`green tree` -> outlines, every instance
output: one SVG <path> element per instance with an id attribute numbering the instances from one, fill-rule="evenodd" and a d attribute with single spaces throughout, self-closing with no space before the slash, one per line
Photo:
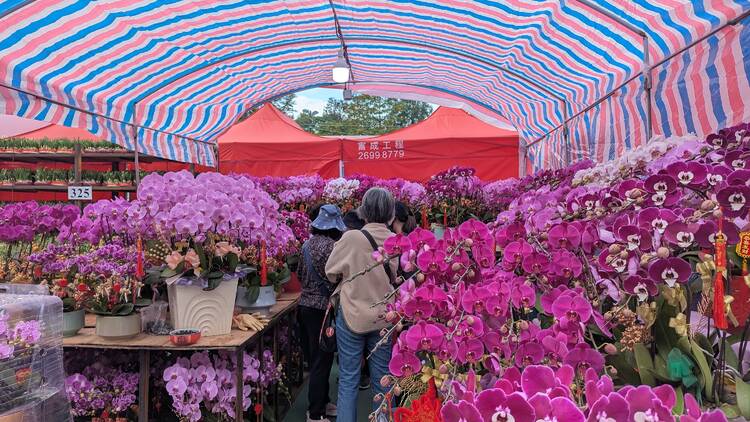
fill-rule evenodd
<path id="1" fill-rule="evenodd" d="M 293 92 L 292 94 L 286 95 L 275 100 L 271 102 L 275 107 L 289 116 L 293 117 L 295 110 L 296 100 L 296 96 Z"/>
<path id="2" fill-rule="evenodd" d="M 377 135 L 408 126 L 424 119 L 431 113 L 432 109 L 430 105 L 422 102 L 407 100 L 389 99 L 366 95 L 355 95 L 351 101 L 346 101 L 330 98 L 321 114 L 316 114 L 304 109 L 297 120 L 298 124 L 310 132 L 320 135 Z"/>

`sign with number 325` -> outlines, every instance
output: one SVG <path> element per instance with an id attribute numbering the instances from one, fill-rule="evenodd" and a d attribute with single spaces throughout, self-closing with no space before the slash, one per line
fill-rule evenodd
<path id="1" fill-rule="evenodd" d="M 92 186 L 68 186 L 68 200 L 92 200 Z"/>

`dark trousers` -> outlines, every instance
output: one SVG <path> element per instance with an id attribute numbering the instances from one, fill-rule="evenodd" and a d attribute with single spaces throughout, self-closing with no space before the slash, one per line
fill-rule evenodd
<path id="1" fill-rule="evenodd" d="M 325 417 L 325 410 L 326 404 L 330 402 L 329 394 L 329 379 L 334 357 L 334 353 L 326 353 L 320 350 L 318 341 L 320 332 L 323 322 L 325 311 L 303 306 L 298 306 L 298 316 L 300 325 L 307 338 L 308 342 L 310 376 L 308 398 L 308 410 L 311 419 L 319 419 Z"/>

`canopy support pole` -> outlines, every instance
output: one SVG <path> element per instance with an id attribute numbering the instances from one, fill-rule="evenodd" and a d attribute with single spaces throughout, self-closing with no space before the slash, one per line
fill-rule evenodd
<path id="1" fill-rule="evenodd" d="M 640 73 L 644 78 L 644 98 L 646 109 L 646 129 L 647 141 L 650 140 L 653 134 L 652 117 L 651 69 L 650 62 L 649 40 L 648 35 L 644 30 L 624 19 L 620 16 L 611 12 L 598 4 L 589 0 L 576 0 L 580 3 L 594 10 L 612 20 L 632 32 L 636 34 L 642 38 L 642 55 L 643 67 Z"/>

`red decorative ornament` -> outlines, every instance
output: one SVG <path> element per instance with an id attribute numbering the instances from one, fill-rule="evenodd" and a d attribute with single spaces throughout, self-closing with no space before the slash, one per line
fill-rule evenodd
<path id="1" fill-rule="evenodd" d="M 260 416 L 263 411 L 263 407 L 262 404 L 258 403 L 256 403 L 254 407 L 254 411 L 256 415 Z"/>
<path id="2" fill-rule="evenodd" d="M 428 208 L 424 207 L 421 210 L 421 225 L 423 229 L 429 229 L 429 226 L 427 214 L 427 209 Z"/>
<path id="3" fill-rule="evenodd" d="M 716 273 L 714 281 L 713 312 L 714 323 L 716 328 L 724 330 L 729 328 L 728 322 L 726 314 L 724 300 L 725 292 L 723 275 L 727 265 L 726 248 L 726 238 L 723 232 L 723 217 L 720 217 L 718 223 L 718 231 L 715 242 L 715 257 Z"/>
<path id="4" fill-rule="evenodd" d="M 266 243 L 264 239 L 261 243 L 260 259 L 261 267 L 261 275 L 260 273 L 261 281 L 261 286 L 266 286 L 268 277 L 267 259 L 266 252 Z"/>
<path id="5" fill-rule="evenodd" d="M 142 239 L 139 234 L 136 241 L 137 252 L 136 271 L 136 277 L 140 279 L 145 275 L 143 259 L 143 252 Z"/>
<path id="6" fill-rule="evenodd" d="M 442 404 L 438 398 L 433 377 L 429 382 L 428 390 L 417 399 L 413 400 L 409 408 L 399 408 L 395 410 L 394 417 L 395 422 L 443 422 L 440 411 Z"/>
<path id="7" fill-rule="evenodd" d="M 446 229 L 448 226 L 448 211 L 447 206 L 444 206 L 443 209 L 443 225 Z"/>

